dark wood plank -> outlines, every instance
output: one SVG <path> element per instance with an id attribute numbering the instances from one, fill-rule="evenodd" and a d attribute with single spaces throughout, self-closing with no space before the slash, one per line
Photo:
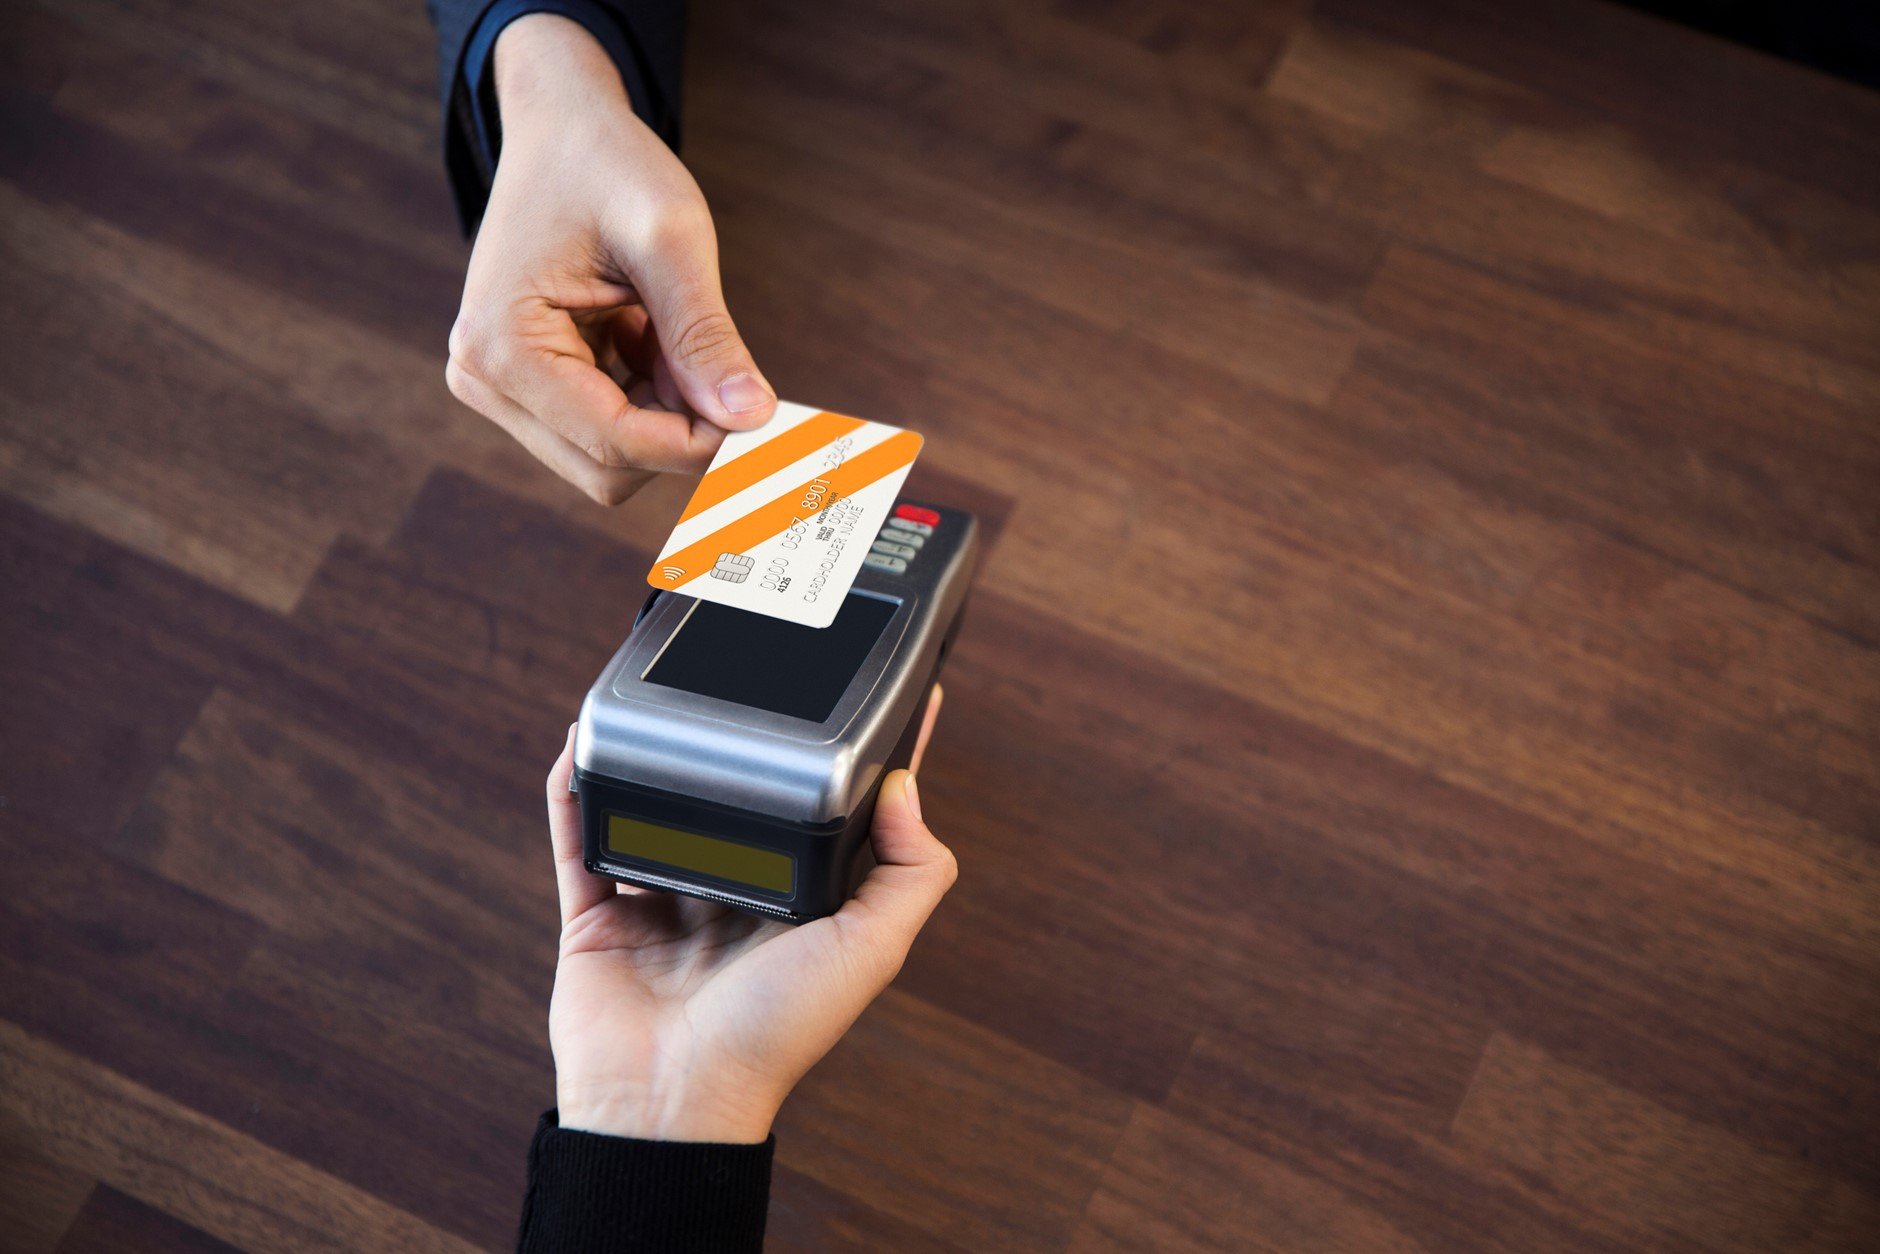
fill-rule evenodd
<path id="1" fill-rule="evenodd" d="M 1848 938 L 1761 916 L 1710 878 L 1663 870 L 1291 719 L 1225 697 L 1158 665 L 1032 626 L 981 601 L 975 628 L 1000 641 L 1011 672 L 987 683 L 969 637 L 958 651 L 956 716 L 935 744 L 936 809 L 944 828 L 950 797 L 987 797 L 964 822 L 962 904 L 986 895 L 987 916 L 971 921 L 987 940 L 940 933 L 1009 968 L 1026 1004 L 1007 1032 L 1049 1032 L 1052 1006 L 1094 993 L 1032 952 L 1040 940 L 998 933 L 1000 916 L 1035 938 L 1071 930 L 1063 914 L 1114 910 L 1101 931 L 1143 954 L 1108 979 L 1146 979 L 1120 999 L 1181 1023 L 1234 1023 L 1286 1051 L 1304 999 L 1337 987 L 1324 1014 L 1348 1015 L 1398 985 L 1414 989 L 1391 1015 L 1432 1031 L 1425 1069 L 1442 1062 L 1436 1093 L 1458 1098 L 1482 1023 L 1519 1019 L 1560 1046 L 1620 1073 L 1649 1074 L 1697 1109 L 1858 1176 L 1876 1150 L 1863 1116 L 1879 1095 L 1857 1057 L 1880 1005 L 1859 987 L 1872 958 Z M 1049 927 L 1035 905 L 1008 911 L 1040 854 L 1023 842 L 1035 830 L 1102 834 L 1075 844 L 1101 867 L 1069 880 L 1077 889 Z M 953 790 L 939 788 L 958 763 L 949 746 L 996 742 L 1024 748 L 977 756 Z M 1303 1089 L 1328 1097 L 1347 1072 L 1314 1069 L 1296 1077 Z M 1731 1007 L 1730 1026 L 1694 1040 L 1708 1005 Z M 1598 900 L 1560 894 L 1578 875 L 1606 886 Z M 1763 974 L 1770 951 L 1791 955 L 1780 987 Z M 1376 1059 L 1359 1056 L 1348 1064 L 1388 1089 Z M 1363 972 L 1399 972 L 1379 991 L 1352 982 Z M 1838 1096 L 1858 1095 L 1843 1117 L 1825 1113 Z M 1010 825 L 1007 841 L 978 843 L 976 834 Z M 1072 681 L 1094 673 L 1109 677 L 1101 692 Z M 1116 1034 L 1141 1046 L 1154 1036 L 1140 1027 Z M 1178 951 L 1186 971 L 1150 965 Z M 928 968 L 919 955 L 909 969 L 917 989 Z M 1051 848 L 1054 872 L 1078 855 Z M 984 887 L 974 884 L 975 858 L 986 859 Z"/>
<path id="2" fill-rule="evenodd" d="M 125 863 L 98 857 L 98 844 L 68 829 L 43 827 L 9 814 L 3 821 L 15 889 L 0 906 L 0 921 L 6 940 L 0 1014 L 55 1041 L 159 1084 L 174 1081 L 198 1101 L 215 1082 L 193 1052 L 218 1036 L 208 1022 L 258 934 L 254 923 L 200 896 L 172 886 Z"/>
<path id="3" fill-rule="evenodd" d="M 812 1254 L 832 1249 L 864 1248 L 873 1245 L 925 1254 L 946 1254 L 968 1248 L 943 1239 L 893 1215 L 865 1205 L 853 1197 L 786 1166 L 773 1167 L 773 1191 L 765 1237 L 766 1250 L 782 1252 L 801 1251 Z"/>
<path id="4" fill-rule="evenodd" d="M 1676 1117 L 1637 1093 L 1616 1088 L 1557 1063 L 1542 1052 L 1499 1036 L 1491 1041 L 1452 1130 L 1458 1145 L 1495 1163 L 1511 1177 L 1537 1183 L 1536 1193 L 1550 1195 L 1592 1231 L 1606 1231 L 1616 1242 L 1689 1243 L 1709 1249 L 1754 1251 L 1781 1248 L 1855 1248 L 1880 1230 L 1880 1200 L 1820 1173 L 1802 1158 L 1762 1154 L 1708 1125 Z"/>
<path id="5" fill-rule="evenodd" d="M 963 1248 L 1062 1249 L 1083 1210 L 1129 1116 L 1130 1103 L 1118 1094 L 971 1022 L 890 990 L 799 1088 L 779 1122 L 780 1162 L 876 1209 Z M 980 1130 L 978 1136 L 925 1136 L 936 1124 Z M 997 1155 L 982 1152 L 986 1144 L 1004 1147 Z"/>
<path id="6" fill-rule="evenodd" d="M 889 38 L 872 6 L 853 13 L 829 6 L 778 12 L 760 26 L 731 16 L 699 30 L 699 43 L 720 51 L 701 59 L 694 89 L 705 105 L 729 86 L 733 66 L 782 86 L 789 113 L 773 125 L 787 133 L 823 121 L 824 142 L 839 133 L 845 141 L 918 151 L 926 169 L 1033 209 L 1059 214 L 1111 239 L 1139 237 L 1156 239 L 1173 261 L 1193 268 L 1271 277 L 1302 293 L 1333 300 L 1355 296 L 1369 271 L 1380 237 L 1341 214 L 1309 208 L 1258 183 L 1264 173 L 1256 163 L 1225 163 L 1202 151 L 1102 129 L 1031 98 L 1020 66 L 998 44 L 976 39 L 936 67 L 922 64 L 923 44 Z"/>
<path id="7" fill-rule="evenodd" d="M 1485 425 L 1466 432 L 1429 423 L 1443 437 L 1422 441 L 1417 450 L 1478 488 L 1596 524 L 1745 593 L 1778 601 L 1870 647 L 1880 626 L 1873 574 L 1880 568 L 1880 533 L 1867 506 L 1880 465 L 1880 434 L 1860 408 L 1720 369 L 1686 379 L 1666 374 L 1676 350 L 1600 325 L 1569 305 L 1454 263 L 1406 251 L 1393 254 L 1380 273 L 1370 306 L 1373 323 L 1417 347 L 1381 346 L 1352 379 L 1341 412 L 1376 441 L 1403 434 L 1410 407 L 1445 394 L 1469 396 L 1453 408 L 1483 416 Z M 1570 480 L 1546 475 L 1547 462 L 1576 468 Z"/>
<path id="8" fill-rule="evenodd" d="M 1370 0 L 1337 0 L 1316 9 L 1320 17 L 1396 44 L 1427 51 L 1524 83 L 1532 90 L 1650 137 L 1680 156 L 1740 162 L 1820 185 L 1871 210 L 1880 191 L 1874 158 L 1880 103 L 1870 90 L 1776 60 L 1766 54 L 1673 26 L 1662 19 L 1620 5 L 1588 5 L 1555 0 L 1523 6 L 1517 14 L 1478 0 L 1447 0 L 1404 6 Z"/>
<path id="9" fill-rule="evenodd" d="M 32 1037 L 11 1023 L 0 1022 L 0 1126 L 10 1138 L 42 1146 L 49 1157 L 92 1175 L 191 1226 L 238 1246 L 308 1246 L 462 1250 L 474 1247 L 415 1220 L 364 1191 L 348 1185 L 85 1059 Z"/>
<path id="10" fill-rule="evenodd" d="M 150 234 L 170 247 L 198 253 L 219 266 L 244 273 L 393 338 L 427 348 L 440 344 L 455 308 L 462 275 L 381 242 L 362 237 L 319 215 L 313 206 L 287 204 L 238 181 L 199 174 L 143 146 L 32 99 L 14 99 L 7 110 L 8 132 L 20 137 L 0 157 L 0 175 L 35 198 L 86 213 L 129 230 Z M 336 165 L 361 154 L 355 150 L 334 155 Z"/>
<path id="11" fill-rule="evenodd" d="M 1150 1107 L 1139 1108 L 1069 1248 L 1074 1251 L 1127 1250 L 1241 1249 L 1275 1251 L 1360 1249 L 1409 1252 L 1423 1247 L 1416 1239 L 1322 1183 L 1302 1176 L 1282 1160 L 1266 1158 L 1228 1140 L 1189 1126 Z"/>
<path id="12" fill-rule="evenodd" d="M 7 718 L 0 722 L 0 741 L 7 764 L 5 796 L 13 817 L 37 817 L 97 840 L 115 830 L 209 693 L 212 678 L 199 667 L 166 655 L 166 640 L 148 628 L 156 608 L 173 599 L 188 602 L 190 584 L 144 562 L 125 559 L 118 549 L 5 497 L 0 499 L 0 560 L 10 591 L 0 602 L 0 652 L 8 659 Z M 187 608 L 217 612 L 219 598 L 208 597 Z M 95 781 L 106 771 L 120 781 L 117 788 L 98 788 Z"/>
<path id="13" fill-rule="evenodd" d="M 381 539 L 398 517 L 423 471 L 367 430 L 338 431 L 166 317 L 162 309 L 141 301 L 109 301 L 113 316 L 102 316 L 99 293 L 84 281 L 86 241 L 49 224 L 59 212 L 0 191 L 0 276 L 10 295 L 0 315 L 0 333 L 17 343 L 31 338 L 37 350 L 16 360 L 0 384 L 0 480 L 12 494 L 276 610 L 292 606 L 331 540 L 343 532 Z"/>
<path id="14" fill-rule="evenodd" d="M 43 1147 L 0 1139 L 0 1230 L 4 1231 L 8 1249 L 23 1254 L 50 1254 L 57 1246 L 94 1191 L 95 1182 L 83 1173 L 42 1157 Z"/>
<path id="15" fill-rule="evenodd" d="M 1300 1193 L 1306 1201 L 1334 1195 L 1370 1224 L 1413 1235 L 1427 1247 L 1467 1249 L 1584 1249 L 1618 1251 L 1634 1247 L 1610 1238 L 1525 1178 L 1511 1178 L 1455 1149 L 1444 1120 L 1433 1128 L 1420 1112 L 1380 1107 L 1317 1091 L 1307 1074 L 1317 1064 L 1345 1076 L 1366 1059 L 1389 1052 L 1388 1074 L 1413 1076 L 1419 1061 L 1436 1056 L 1445 1082 L 1453 1080 L 1453 1054 L 1432 1050 L 1427 1020 L 1413 1022 L 1401 1050 L 1380 1024 L 1377 1040 L 1346 1042 L 1326 1032 L 1324 1008 L 1316 1008 L 1303 1026 L 1273 1032 L 1257 1021 L 1243 1032 L 1203 1037 L 1178 1082 L 1166 1109 L 1191 1129 L 1182 1134 L 1199 1140 L 1209 1131 L 1282 1167 L 1277 1205 Z M 1305 1037 L 1306 1049 L 1286 1052 L 1288 1038 Z M 1338 1248 L 1335 1243 L 1301 1240 L 1299 1248 Z"/>
<path id="16" fill-rule="evenodd" d="M 395 91 L 360 76 L 358 60 L 330 64 L 320 106 L 293 108 L 254 93 L 258 85 L 279 89 L 315 68 L 324 58 L 301 31 L 285 40 L 254 30 L 274 23 L 238 5 L 217 16 L 208 7 L 173 6 L 160 18 L 129 14 L 114 6 L 74 6 L 55 17 L 39 11 L 25 16 L 11 56 L 31 67 L 48 61 L 60 80 L 56 97 L 9 94 L 7 143 L 0 151 L 0 172 L 21 190 L 170 245 L 368 325 L 378 334 L 432 350 L 442 343 L 461 285 L 444 192 L 433 165 L 436 130 L 429 125 L 387 152 L 387 100 L 406 118 L 436 107 L 426 99 L 424 69 L 403 57 L 403 84 Z M 371 39 L 377 20 L 362 11 L 349 22 L 312 23 L 347 40 Z"/>
<path id="17" fill-rule="evenodd" d="M 160 1254 L 226 1254 L 236 1248 L 108 1186 L 99 1186 L 91 1195 L 77 1219 L 58 1246 L 59 1254 L 103 1254 L 130 1249 Z"/>

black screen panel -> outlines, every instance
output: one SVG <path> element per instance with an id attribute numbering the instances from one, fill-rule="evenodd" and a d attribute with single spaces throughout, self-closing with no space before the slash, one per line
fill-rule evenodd
<path id="1" fill-rule="evenodd" d="M 652 683 L 818 723 L 828 719 L 860 665 L 881 636 L 898 607 L 895 602 L 850 593 L 830 627 L 814 628 L 709 602 L 700 602 L 643 678 Z"/>

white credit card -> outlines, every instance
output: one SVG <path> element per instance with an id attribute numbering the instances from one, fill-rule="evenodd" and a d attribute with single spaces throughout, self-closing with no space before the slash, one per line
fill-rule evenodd
<path id="1" fill-rule="evenodd" d="M 648 576 L 650 586 L 819 628 L 832 623 L 922 446 L 922 436 L 904 429 L 779 401 L 774 417 L 759 430 L 728 434 Z"/>

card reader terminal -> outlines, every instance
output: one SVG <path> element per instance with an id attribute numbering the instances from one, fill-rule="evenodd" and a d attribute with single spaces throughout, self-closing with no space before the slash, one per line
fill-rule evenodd
<path id="1" fill-rule="evenodd" d="M 901 501 L 870 544 L 870 550 L 832 625 L 815 628 L 670 592 L 655 593 L 583 702 L 570 787 L 579 796 L 586 868 L 629 883 L 714 900 L 745 911 L 796 922 L 830 915 L 851 895 L 873 863 L 868 829 L 882 778 L 909 761 L 933 683 L 959 624 L 977 557 L 977 521 L 961 510 Z"/>

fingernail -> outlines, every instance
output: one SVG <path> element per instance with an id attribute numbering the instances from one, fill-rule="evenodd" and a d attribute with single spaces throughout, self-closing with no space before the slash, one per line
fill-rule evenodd
<path id="1" fill-rule="evenodd" d="M 753 412 L 770 403 L 774 398 L 772 392 L 761 380 L 748 373 L 739 373 L 719 384 L 718 397 L 728 412 L 738 414 Z"/>
<path id="2" fill-rule="evenodd" d="M 921 810 L 918 790 L 915 778 L 911 772 L 906 775 L 905 792 L 907 802 L 916 819 L 924 822 Z"/>

